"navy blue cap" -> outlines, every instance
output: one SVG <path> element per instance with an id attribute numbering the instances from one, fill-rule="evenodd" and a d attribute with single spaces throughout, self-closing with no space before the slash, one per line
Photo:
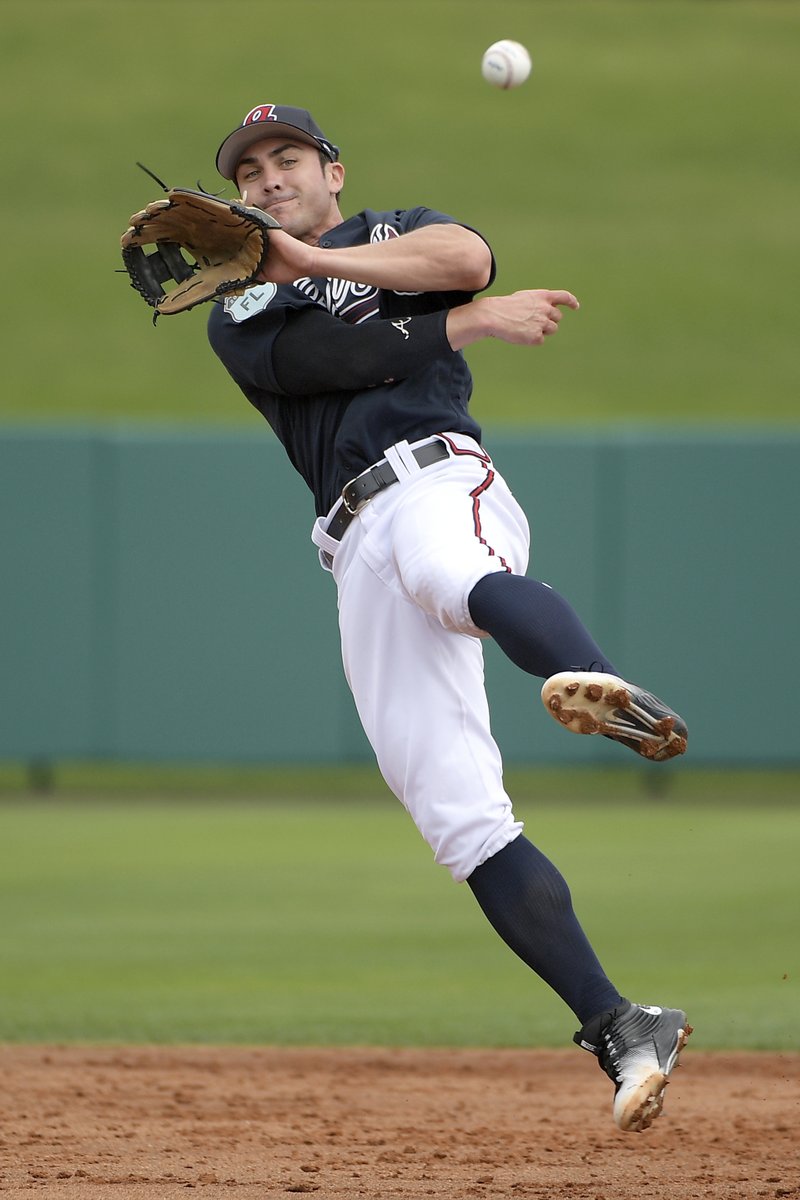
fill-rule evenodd
<path id="1" fill-rule="evenodd" d="M 240 125 L 224 139 L 217 153 L 216 163 L 219 173 L 225 178 L 233 181 L 238 163 L 249 146 L 265 138 L 288 136 L 298 141 L 317 146 L 333 163 L 339 159 L 339 148 L 325 138 L 322 132 L 307 110 L 293 107 L 271 104 L 261 104 L 250 110 Z"/>

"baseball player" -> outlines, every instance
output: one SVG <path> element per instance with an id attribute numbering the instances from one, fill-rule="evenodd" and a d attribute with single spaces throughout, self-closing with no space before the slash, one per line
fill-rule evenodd
<path id="1" fill-rule="evenodd" d="M 211 345 L 245 396 L 266 418 L 315 498 L 312 539 L 337 588 L 343 665 L 364 728 L 384 778 L 455 881 L 467 881 L 485 915 L 502 938 L 571 1008 L 581 1026 L 574 1040 L 595 1054 L 615 1085 L 614 1119 L 622 1130 L 642 1130 L 660 1114 L 665 1086 L 691 1029 L 683 1011 L 630 1003 L 605 974 L 574 913 L 567 884 L 554 865 L 525 837 L 503 786 L 501 757 L 491 734 L 483 676 L 482 639 L 491 636 L 521 669 L 545 680 L 541 695 L 549 712 L 572 733 L 601 733 L 655 761 L 686 749 L 686 724 L 657 698 L 625 680 L 558 592 L 526 575 L 529 545 L 528 521 L 481 441 L 481 430 L 468 410 L 472 381 L 461 350 L 484 337 L 535 347 L 558 331 L 563 312 L 580 306 L 568 290 L 533 289 L 500 296 L 479 296 L 495 280 L 495 259 L 481 233 L 428 207 L 363 212 L 344 220 L 338 204 L 345 174 L 337 149 L 305 109 L 264 102 L 251 110 L 218 148 L 217 167 L 247 201 L 278 219 L 258 284 L 212 308 L 208 330 Z"/>

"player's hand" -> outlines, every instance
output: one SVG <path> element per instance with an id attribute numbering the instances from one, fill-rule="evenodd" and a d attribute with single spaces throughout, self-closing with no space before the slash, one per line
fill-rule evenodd
<path id="1" fill-rule="evenodd" d="M 578 309 L 580 305 L 576 297 L 568 291 L 537 289 L 517 292 L 503 296 L 480 297 L 467 304 L 451 310 L 447 315 L 446 332 L 452 349 L 458 350 L 484 338 L 493 337 L 512 344 L 536 346 L 541 345 L 545 338 L 557 332 L 564 308 Z"/>
<path id="2" fill-rule="evenodd" d="M 484 315 L 488 322 L 489 335 L 512 344 L 539 346 L 546 337 L 556 333 L 563 315 L 561 309 L 568 308 L 576 310 L 580 307 L 577 298 L 569 291 L 537 289 L 526 291 L 521 291 L 505 296 L 483 298 L 476 303 L 486 307 Z"/>
<path id="3" fill-rule="evenodd" d="M 270 230 L 267 259 L 257 277 L 260 282 L 291 283 L 295 280 L 314 274 L 313 264 L 315 252 L 313 247 L 281 230 Z"/>

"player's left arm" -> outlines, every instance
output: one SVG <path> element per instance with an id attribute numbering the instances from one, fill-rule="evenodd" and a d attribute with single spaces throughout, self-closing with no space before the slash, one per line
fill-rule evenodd
<path id="1" fill-rule="evenodd" d="M 396 237 L 366 245 L 338 248 L 326 248 L 306 244 L 281 231 L 271 230 L 268 257 L 259 277 L 263 282 L 288 283 L 305 276 L 341 279 L 396 292 L 477 292 L 487 287 L 492 277 L 493 261 L 489 246 L 475 231 L 454 223 L 425 225 Z"/>

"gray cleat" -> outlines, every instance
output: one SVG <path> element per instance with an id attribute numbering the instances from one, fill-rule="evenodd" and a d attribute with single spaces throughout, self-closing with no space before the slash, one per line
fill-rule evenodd
<path id="1" fill-rule="evenodd" d="M 616 1125 L 622 1130 L 640 1132 L 649 1127 L 660 1114 L 669 1077 L 692 1030 L 683 1011 L 635 1004 L 626 1001 L 610 1012 L 601 1014 L 589 1021 L 573 1038 L 576 1043 L 596 1055 L 602 1068 L 615 1084 L 613 1114 Z"/>

